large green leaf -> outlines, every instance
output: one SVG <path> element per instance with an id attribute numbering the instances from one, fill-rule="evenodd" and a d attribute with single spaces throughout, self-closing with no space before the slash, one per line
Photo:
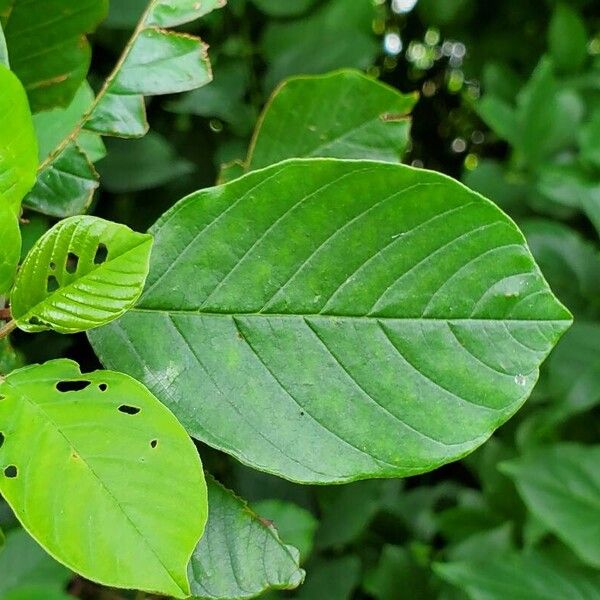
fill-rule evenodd
<path id="1" fill-rule="evenodd" d="M 18 78 L 2 64 L 0 64 L 0 133 L 0 192 L 16 214 L 19 210 L 21 201 L 26 192 L 34 185 L 38 161 L 37 156 L 37 145 L 31 116 L 25 92 Z"/>
<path id="2" fill-rule="evenodd" d="M 144 135 L 148 129 L 143 96 L 167 94 L 195 89 L 209 83 L 212 77 L 205 44 L 197 37 L 164 29 L 189 22 L 223 5 L 223 0 L 210 0 L 205 2 L 165 0 L 150 0 L 119 63 L 101 91 L 85 128 L 104 135 L 124 137 L 139 137 Z"/>
<path id="3" fill-rule="evenodd" d="M 554 62 L 559 69 L 567 72 L 576 70 L 582 66 L 588 56 L 587 47 L 588 37 L 585 25 L 580 15 L 572 8 L 563 2 L 558 2 L 555 9 L 548 31 L 548 40 L 550 52 Z"/>
<path id="4" fill-rule="evenodd" d="M 72 333 L 98 326 L 118 317 L 134 304 L 142 290 L 147 273 L 152 241 L 151 236 L 134 232 L 125 226 L 89 216 L 78 216 L 61 221 L 37 241 L 23 263 L 11 294 L 12 315 L 20 329 L 31 332 L 52 329 L 62 333 Z"/>
<path id="5" fill-rule="evenodd" d="M 545 525 L 575 551 L 582 560 L 596 568 L 600 568 L 600 468 L 600 446 L 584 446 L 575 444 L 561 443 L 528 453 L 515 460 L 501 464 L 501 470 L 513 478 L 520 493 L 531 512 Z"/>
<path id="6" fill-rule="evenodd" d="M 0 491 L 30 534 L 53 556 L 70 568 L 88 578 L 110 586 L 132 588 L 183 598 L 188 596 L 187 563 L 204 529 L 207 516 L 207 495 L 200 462 L 195 447 L 177 420 L 144 386 L 124 374 L 106 371 L 81 374 L 77 363 L 63 359 L 14 371 L 0 385 L 0 427 L 2 434 L 0 452 Z"/>
<path id="7" fill-rule="evenodd" d="M 513 553 L 491 559 L 481 559 L 470 562 L 439 563 L 435 565 L 435 572 L 445 580 L 465 591 L 470 600 L 597 600 L 600 587 L 600 574 L 591 570 L 582 569 L 566 564 L 558 563 L 540 555 L 525 555 Z"/>
<path id="8" fill-rule="evenodd" d="M 12 68 L 23 82 L 34 112 L 68 105 L 86 76 L 91 58 L 91 50 L 84 34 L 92 32 L 108 12 L 108 0 L 46 0 L 35 2 L 27 0 L 3 0 L 0 4 L 0 16 L 2 20 Z"/>
<path id="9" fill-rule="evenodd" d="M 554 297 L 535 264 L 517 227 L 493 204 L 444 175 L 394 164 L 326 159 L 304 159 L 284 162 L 249 174 L 226 185 L 194 193 L 165 214 L 152 229 L 157 239 L 147 286 L 139 305 L 117 322 L 89 336 L 103 364 L 117 366 L 146 383 L 178 416 L 191 435 L 235 456 L 248 465 L 301 482 L 340 482 L 369 477 L 404 476 L 423 472 L 464 456 L 482 443 L 522 405 L 536 382 L 540 363 L 572 321 L 569 313 Z"/>
<path id="10" fill-rule="evenodd" d="M 15 529 L 7 533 L 6 540 L 6 546 L 0 554 L 0 598 L 4 598 L 5 594 L 11 590 L 26 585 L 43 586 L 47 589 L 61 590 L 71 577 L 71 573 L 62 565 L 58 563 L 52 558 L 22 529 Z"/>
<path id="11" fill-rule="evenodd" d="M 287 80 L 275 92 L 267 105 L 256 129 L 248 158 L 248 169 L 252 170 L 270 165 L 288 158 L 303 157 L 328 157 L 352 159 L 369 159 L 396 162 L 402 158 L 409 141 L 410 120 L 408 116 L 417 99 L 415 95 L 405 95 L 356 71 L 346 70 L 322 76 L 302 76 Z"/>
<path id="12" fill-rule="evenodd" d="M 242 501 L 210 477 L 208 482 L 209 515 L 205 533 L 193 554 L 188 570 L 193 598 L 202 599 L 234 599 L 252 598 L 269 589 L 293 589 L 303 582 L 304 573 L 299 567 L 299 551 L 281 542 L 274 527 L 255 513 Z"/>
<path id="13" fill-rule="evenodd" d="M 21 248 L 21 238 L 18 219 L 12 210 L 4 200 L 0 193 L 0 296 L 6 294 L 12 286 L 20 258 Z"/>

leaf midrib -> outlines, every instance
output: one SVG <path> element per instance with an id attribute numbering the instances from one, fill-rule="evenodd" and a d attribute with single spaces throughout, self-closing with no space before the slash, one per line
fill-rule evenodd
<path id="1" fill-rule="evenodd" d="M 4 383 L 9 387 L 13 389 L 18 396 L 26 400 L 28 404 L 42 413 L 49 423 L 53 426 L 55 430 L 65 441 L 72 451 L 76 452 L 85 466 L 107 495 L 114 502 L 120 513 L 124 515 L 126 519 L 137 534 L 144 544 L 156 558 L 163 568 L 165 572 L 177 588 L 184 593 L 188 593 L 179 584 L 173 576 L 168 568 L 152 546 L 148 542 L 144 536 L 121 505 L 110 489 L 106 486 L 104 482 L 97 474 L 81 452 L 78 447 L 74 445 L 66 434 L 62 430 L 60 426 L 48 413 L 41 405 L 30 398 L 26 392 L 19 390 L 19 386 L 15 386 L 7 379 Z"/>

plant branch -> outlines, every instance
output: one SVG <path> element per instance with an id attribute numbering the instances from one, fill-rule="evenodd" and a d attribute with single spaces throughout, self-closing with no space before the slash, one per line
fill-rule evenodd
<path id="1" fill-rule="evenodd" d="M 16 322 L 17 321 L 11 320 L 1 327 L 0 328 L 0 339 L 1 339 L 9 335 L 17 326 Z"/>
<path id="2" fill-rule="evenodd" d="M 52 151 L 45 160 L 41 162 L 38 168 L 38 173 L 42 171 L 61 154 L 69 144 L 75 140 L 90 118 L 96 108 L 107 92 L 110 86 L 121 69 L 131 50 L 136 39 L 144 28 L 148 16 L 155 4 L 157 0 L 150 0 L 145 10 L 137 24 L 121 55 L 90 106 L 71 131 Z"/>

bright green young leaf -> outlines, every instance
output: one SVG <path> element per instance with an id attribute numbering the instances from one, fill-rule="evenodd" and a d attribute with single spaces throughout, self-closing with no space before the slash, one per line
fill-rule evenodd
<path id="1" fill-rule="evenodd" d="M 269 91 L 285 78 L 299 73 L 312 74 L 323 73 L 345 67 L 364 69 L 370 67 L 379 51 L 379 46 L 372 30 L 372 22 L 376 14 L 372 0 L 328 0 L 319 9 L 307 16 L 292 21 L 270 22 L 267 26 L 261 42 L 261 49 L 268 66 L 264 87 Z M 292 5 L 289 0 L 280 4 Z"/>
<path id="2" fill-rule="evenodd" d="M 548 42 L 551 56 L 555 64 L 562 72 L 573 72 L 580 68 L 586 60 L 588 36 L 585 25 L 580 15 L 566 3 L 558 1 L 548 31 Z"/>
<path id="3" fill-rule="evenodd" d="M 34 3 L 27 0 L 7 0 L 2 3 L 0 14 L 5 34 L 12 68 L 24 84 L 34 112 L 51 109 L 57 106 L 67 106 L 86 77 L 91 58 L 91 50 L 84 34 L 92 32 L 107 14 L 109 0 L 46 0 Z"/>
<path id="4" fill-rule="evenodd" d="M 572 321 L 569 312 L 552 296 L 515 224 L 490 202 L 441 174 L 388 163 L 301 158 L 251 173 L 228 184 L 192 194 L 166 213 L 151 230 L 157 238 L 148 283 L 140 303 L 120 320 L 89 335 L 103 364 L 117 367 L 143 381 L 175 412 L 191 435 L 235 456 L 247 465 L 300 482 L 344 482 L 363 478 L 405 476 L 427 471 L 464 456 L 481 444 L 522 405 L 536 382 L 540 363 Z"/>
<path id="5" fill-rule="evenodd" d="M 2 64 L 0 66 L 0 193 L 15 213 L 19 212 L 21 200 L 34 183 L 38 164 L 36 139 L 26 94 L 18 78 Z"/>
<path id="6" fill-rule="evenodd" d="M 207 516 L 207 495 L 200 460 L 193 444 L 177 420 L 143 385 L 120 373 L 105 371 L 81 374 L 77 363 L 62 359 L 14 371 L 0 385 L 0 429 L 2 433 L 0 452 L 0 491 L 29 533 L 55 558 L 84 577 L 114 587 L 132 588 L 182 598 L 189 596 L 187 564 L 204 528 Z"/>
<path id="7" fill-rule="evenodd" d="M 468 562 L 438 563 L 434 566 L 434 570 L 440 577 L 464 591 L 471 600 L 597 600 L 600 587 L 600 574 L 593 571 L 555 562 L 544 556 L 536 554 L 527 555 L 514 553 L 497 557 L 489 560 L 483 555 L 477 560 Z"/>
<path id="8" fill-rule="evenodd" d="M 131 140 L 108 140 L 108 156 L 98 165 L 103 186 L 108 190 L 115 193 L 119 193 L 142 190 L 156 187 L 195 171 L 194 164 L 187 160 L 178 156 L 170 143 L 158 133 L 151 131 L 141 139 Z"/>
<path id="9" fill-rule="evenodd" d="M 17 217 L 1 195 L 0 196 L 0 296 L 5 295 L 10 289 L 14 280 L 21 253 L 21 236 L 19 226 L 19 222 Z"/>
<path id="10" fill-rule="evenodd" d="M 68 136 L 90 107 L 94 100 L 94 94 L 88 83 L 84 81 L 79 88 L 70 104 L 65 108 L 57 108 L 39 113 L 32 116 L 38 142 L 39 160 L 44 161 L 64 138 Z M 88 153 L 90 161 L 94 162 L 102 158 L 105 154 L 100 136 L 83 130 L 77 138 L 77 144 Z"/>
<path id="11" fill-rule="evenodd" d="M 515 460 L 501 464 L 501 470 L 513 478 L 520 493 L 531 512 L 566 544 L 572 548 L 583 561 L 596 568 L 600 568 L 600 468 L 600 446 L 584 446 L 575 444 L 561 443 L 528 453 Z"/>
<path id="12" fill-rule="evenodd" d="M 96 327 L 118 317 L 134 304 L 142 291 L 147 273 L 152 242 L 152 236 L 134 232 L 125 226 L 90 216 L 77 216 L 61 221 L 38 240 L 24 261 L 11 294 L 12 315 L 21 329 L 31 332 L 51 329 L 63 333 L 72 333 Z"/>
<path id="13" fill-rule="evenodd" d="M 46 215 L 61 218 L 77 215 L 86 212 L 92 202 L 94 193 L 99 184 L 98 175 L 89 157 L 77 143 L 71 142 L 56 157 L 52 159 L 41 169 L 35 184 L 30 192 L 23 201 L 26 207 Z"/>
<path id="14" fill-rule="evenodd" d="M 306 559 L 312 551 L 314 535 L 318 525 L 317 519 L 307 510 L 293 503 L 277 499 L 261 501 L 253 505 L 257 513 L 272 522 L 282 539 L 298 549 L 302 560 Z"/>
<path id="15" fill-rule="evenodd" d="M 265 167 L 288 158 L 305 157 L 329 157 L 351 159 L 368 159 L 397 162 L 402 158 L 409 141 L 410 120 L 408 116 L 416 101 L 416 95 L 404 95 L 392 88 L 368 77 L 357 71 L 345 70 L 326 75 L 307 77 L 302 76 L 287 80 L 276 90 L 267 105 L 255 131 L 248 158 L 248 170 Z"/>
<path id="16" fill-rule="evenodd" d="M 150 0 L 116 70 L 107 81 L 99 99 L 86 125 L 87 129 L 103 135 L 122 137 L 142 137 L 149 128 L 145 117 L 144 96 L 167 94 L 195 89 L 211 82 L 212 76 L 205 45 L 200 39 L 193 36 L 164 29 L 189 22 L 223 5 L 222 0 L 210 0 L 201 2 L 166 0 Z"/>
<path id="17" fill-rule="evenodd" d="M 208 478 L 209 515 L 205 533 L 193 554 L 188 570 L 193 598 L 205 600 L 232 598 L 238 600 L 255 597 L 270 589 L 293 589 L 302 583 L 305 574 L 299 567 L 298 550 L 282 543 L 275 528 L 251 510 L 244 502 L 211 478 Z"/>
<path id="18" fill-rule="evenodd" d="M 71 573 L 67 569 L 52 558 L 22 529 L 14 529 L 6 534 L 6 544 L 0 555 L 0 598 L 4 598 L 9 591 L 26 585 L 43 587 L 47 589 L 59 590 L 63 589 L 71 577 Z"/>

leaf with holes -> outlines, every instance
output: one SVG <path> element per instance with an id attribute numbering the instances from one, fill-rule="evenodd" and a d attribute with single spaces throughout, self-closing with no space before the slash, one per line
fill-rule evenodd
<path id="1" fill-rule="evenodd" d="M 124 374 L 106 371 L 81 374 L 77 363 L 63 359 L 14 371 L 0 385 L 0 430 L 2 434 L 0 450 L 0 491 L 29 533 L 55 558 L 84 577 L 112 587 L 132 588 L 182 598 L 191 594 L 186 572 L 189 559 L 203 531 L 207 516 L 207 493 L 199 457 L 192 442 L 176 419 L 144 386 Z"/>
<path id="2" fill-rule="evenodd" d="M 61 333 L 73 333 L 102 325 L 120 316 L 136 302 L 143 288 L 148 269 L 152 240 L 150 235 L 133 232 L 128 227 L 91 216 L 77 216 L 61 221 L 37 241 L 21 266 L 11 296 L 12 315 L 20 329 L 30 332 L 52 329 Z"/>
<path id="3" fill-rule="evenodd" d="M 418 98 L 414 94 L 406 95 L 355 70 L 343 70 L 325 75 L 295 77 L 284 82 L 274 93 L 266 107 L 255 131 L 248 158 L 248 170 L 258 169 L 288 158 L 301 157 L 329 157 L 351 159 L 368 159 L 398 162 L 406 150 L 409 142 L 410 122 L 409 114 Z"/>
<path id="4" fill-rule="evenodd" d="M 0 193 L 3 197 L 2 202 L 7 202 L 15 213 L 19 212 L 22 198 L 35 182 L 38 161 L 37 156 L 37 145 L 32 120 L 26 95 L 22 85 L 17 77 L 0 63 Z"/>
<path id="5" fill-rule="evenodd" d="M 21 250 L 21 236 L 17 217 L 0 194 L 0 296 L 6 294 L 12 286 L 20 258 Z"/>
<path id="6" fill-rule="evenodd" d="M 260 517 L 250 509 L 246 503 L 209 477 L 208 482 L 209 515 L 205 533 L 193 554 L 188 570 L 193 598 L 205 600 L 232 598 L 238 599 L 253 598 L 270 589 L 292 589 L 301 584 L 304 578 L 304 572 L 299 566 L 299 553 L 297 549 L 283 543 L 273 525 Z"/>
<path id="7" fill-rule="evenodd" d="M 193 436 L 235 456 L 250 466 L 301 482 L 343 482 L 362 478 L 410 475 L 427 471 L 466 455 L 482 443 L 523 404 L 536 382 L 540 363 L 572 321 L 570 314 L 552 295 L 515 224 L 488 200 L 440 174 L 389 163 L 324 159 L 287 160 L 222 186 L 194 193 L 165 214 L 152 229 L 156 241 L 148 282 L 140 303 L 118 321 L 89 335 L 103 364 L 120 368 L 146 383 L 179 418 Z"/>
<path id="8" fill-rule="evenodd" d="M 24 84 L 34 112 L 51 109 L 56 106 L 67 106 L 86 76 L 91 58 L 91 50 L 84 34 L 92 32 L 108 12 L 108 0 L 49 0 L 33 3 L 27 0 L 3 0 L 0 4 L 0 12 L 12 68 Z"/>
<path id="9" fill-rule="evenodd" d="M 205 44 L 197 37 L 164 29 L 187 23 L 223 5 L 223 0 L 191 1 L 151 0 L 124 52 L 123 58 L 113 75 L 108 79 L 86 124 L 87 129 L 103 135 L 123 137 L 142 137 L 148 129 L 145 111 L 144 96 L 160 95 L 192 90 L 209 83 L 212 77 Z"/>

